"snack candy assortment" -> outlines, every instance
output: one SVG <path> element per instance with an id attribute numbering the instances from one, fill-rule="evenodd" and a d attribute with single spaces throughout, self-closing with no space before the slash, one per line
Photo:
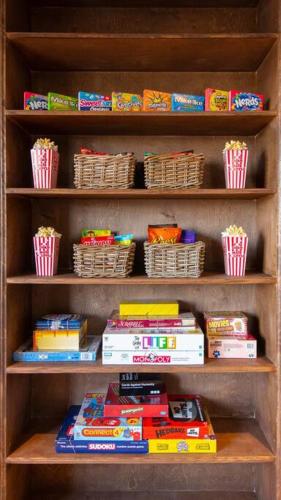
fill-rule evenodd
<path id="1" fill-rule="evenodd" d="M 238 227 L 235 225 L 231 225 L 222 232 L 222 242 L 224 257 L 225 272 L 227 276 L 240 277 L 245 275 L 246 262 L 247 254 L 248 242 L 248 238 L 245 232 L 242 227 Z"/>
<path id="2" fill-rule="evenodd" d="M 106 229 L 83 229 L 81 233 L 80 244 L 91 246 L 103 246 L 118 245 L 122 245 L 126 246 L 131 245 L 132 241 L 133 241 L 134 235 L 130 233 L 122 235 L 117 235 L 110 230 Z"/>
<path id="3" fill-rule="evenodd" d="M 229 93 L 229 111 L 236 111 L 240 112 L 247 111 L 262 111 L 264 107 L 264 96 L 260 94 L 241 92 L 232 89 Z"/>
<path id="4" fill-rule="evenodd" d="M 181 112 L 189 112 L 204 111 L 205 105 L 205 96 L 199 96 L 184 94 L 173 93 L 171 97 L 171 101 L 172 111 Z"/>
<path id="5" fill-rule="evenodd" d="M 135 112 L 142 111 L 142 99 L 141 95 L 128 93 L 116 92 L 112 92 L 112 111 L 129 112 Z"/>
<path id="6" fill-rule="evenodd" d="M 36 110 L 40 111 L 44 110 L 48 110 L 48 97 L 40 94 L 24 91 L 24 110 L 36 111 Z"/>
<path id="7" fill-rule="evenodd" d="M 112 111 L 112 101 L 111 97 L 98 94 L 88 93 L 89 92 L 78 91 L 78 107 L 79 111 Z"/>
<path id="8" fill-rule="evenodd" d="M 48 92 L 48 110 L 51 111 L 57 110 L 58 111 L 76 111 L 78 108 L 78 99 L 74 97 L 67 96 L 60 94 L 52 92 Z"/>
<path id="9" fill-rule="evenodd" d="M 59 249 L 61 234 L 55 231 L 55 229 L 51 227 L 45 227 L 41 226 L 33 238 L 34 253 L 35 257 L 36 272 L 37 276 L 52 276 L 56 274 L 57 270 L 59 253 Z"/>
<path id="10" fill-rule="evenodd" d="M 143 111 L 149 112 L 150 111 L 160 111 L 164 112 L 167 111 L 171 111 L 171 94 L 169 93 L 151 90 L 144 90 L 143 93 Z"/>
<path id="11" fill-rule="evenodd" d="M 35 142 L 31 151 L 31 159 L 32 163 L 33 179 L 34 187 L 38 189 L 47 189 L 56 188 L 57 184 L 57 180 L 59 163 L 59 157 L 58 148 L 53 141 L 47 138 L 39 138 Z"/>
<path id="12" fill-rule="evenodd" d="M 249 154 L 247 144 L 243 142 L 231 140 L 230 142 L 226 142 L 223 152 L 225 179 L 227 189 L 244 189 L 246 184 L 246 180 L 248 159 Z"/>

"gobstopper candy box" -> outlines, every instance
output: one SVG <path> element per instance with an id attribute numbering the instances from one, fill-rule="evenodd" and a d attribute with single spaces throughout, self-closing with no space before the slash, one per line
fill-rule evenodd
<path id="1" fill-rule="evenodd" d="M 166 418 L 143 418 L 143 439 L 184 439 L 189 437 L 198 438 L 207 438 L 209 434 L 209 424 L 204 413 L 199 396 L 189 395 L 184 395 L 174 396 L 168 396 L 170 411 L 170 416 Z"/>
<path id="2" fill-rule="evenodd" d="M 86 440 L 93 439 L 97 441 L 118 440 L 123 441 L 137 441 L 142 439 L 142 419 L 135 417 L 128 418 L 124 417 L 103 417 L 104 402 L 105 394 L 86 393 L 80 411 L 75 424 L 73 433 L 74 437 L 74 440 Z"/>
<path id="3" fill-rule="evenodd" d="M 159 417 L 164 417 L 168 416 L 168 403 L 167 394 L 165 393 L 159 395 L 147 396 L 119 396 L 119 383 L 111 383 L 109 386 L 104 407 L 104 416 L 118 417 L 123 416 L 129 417 L 133 416 L 140 417 L 150 417 L 154 416 Z"/>

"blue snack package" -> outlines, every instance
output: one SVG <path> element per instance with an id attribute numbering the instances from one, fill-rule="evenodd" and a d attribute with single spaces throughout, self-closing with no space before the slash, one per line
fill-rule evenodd
<path id="1" fill-rule="evenodd" d="M 183 94 L 173 93 L 172 96 L 172 111 L 183 112 L 189 112 L 204 111 L 205 103 L 205 97 L 203 96 L 199 96 Z"/>

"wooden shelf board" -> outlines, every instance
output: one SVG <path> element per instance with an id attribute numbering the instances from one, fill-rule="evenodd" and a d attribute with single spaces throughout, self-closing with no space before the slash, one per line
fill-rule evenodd
<path id="1" fill-rule="evenodd" d="M 254 419 L 229 419 L 217 418 L 212 420 L 217 438 L 218 453 L 214 454 L 177 454 L 119 455 L 62 454 L 55 453 L 54 445 L 57 429 L 47 428 L 47 423 L 44 421 L 46 432 L 35 432 L 30 434 L 17 449 L 8 456 L 6 460 L 7 464 L 129 464 L 168 464 L 211 463 L 215 464 L 226 463 L 258 463 L 273 462 L 275 458 L 267 444 L 263 435 Z M 40 422 L 36 425 L 40 430 Z"/>
<path id="2" fill-rule="evenodd" d="M 206 374 L 229 373 L 260 373 L 275 372 L 276 368 L 274 364 L 265 357 L 259 357 L 255 359 L 205 359 L 205 364 L 196 366 L 169 366 L 137 365 L 133 367 L 134 372 L 153 373 L 187 373 Z M 71 363 L 32 363 L 16 362 L 7 367 L 6 372 L 9 374 L 68 374 L 115 373 L 122 371 L 132 371 L 132 365 L 103 365 L 101 358 L 95 363 L 86 362 L 80 363 L 75 362 Z"/>
<path id="3" fill-rule="evenodd" d="M 276 277 L 262 273 L 248 273 L 243 277 L 229 277 L 222 273 L 205 272 L 200 278 L 150 278 L 144 275 L 138 275 L 125 278 L 80 278 L 73 273 L 61 274 L 49 277 L 39 277 L 34 274 L 29 274 L 7 277 L 7 284 L 31 284 L 38 285 L 42 284 L 55 285 L 161 285 L 214 285 L 267 285 L 276 283 Z"/>
<path id="4" fill-rule="evenodd" d="M 183 491 L 179 492 L 174 490 L 172 491 L 135 491 L 120 491 L 116 492 L 112 491 L 102 491 L 94 492 L 93 490 L 87 491 L 83 491 L 83 500 L 109 500 L 151 500 L 153 495 L 153 500 L 225 500 L 257 500 L 257 497 L 255 493 L 243 491 L 192 491 Z M 79 500 L 81 497 L 81 490 L 77 493 L 68 493 L 60 491 L 59 494 L 48 493 L 40 491 L 40 492 L 28 497 L 31 500 L 53 500 Z"/>
<path id="5" fill-rule="evenodd" d="M 85 6 L 92 6 L 92 5 L 105 7 L 109 6 L 114 7 L 132 7 L 132 0 L 93 0 L 68 0 L 30 0 L 31 6 L 41 7 L 56 6 L 67 6 L 67 7 L 80 5 L 78 7 Z M 259 0 L 173 0 L 173 7 L 246 7 L 256 7 Z M 133 0 L 133 7 L 171 7 L 171 0 Z"/>
<path id="6" fill-rule="evenodd" d="M 7 196 L 12 197 L 45 198 L 69 198 L 78 199 L 82 198 L 99 199 L 249 199 L 249 200 L 262 198 L 276 193 L 273 189 L 265 188 L 227 189 L 222 188 L 214 189 L 207 188 L 197 189 L 175 190 L 124 189 L 120 190 L 109 189 L 111 190 L 104 190 L 65 188 L 47 189 L 22 188 L 7 188 L 6 191 Z"/>
<path id="7" fill-rule="evenodd" d="M 245 112 L 241 113 L 235 112 L 194 112 L 190 113 L 168 112 L 114 112 L 44 111 L 7 110 L 6 115 L 8 119 L 33 134 L 84 134 L 88 133 L 102 135 L 170 135 L 174 136 L 203 135 L 207 136 L 220 135 L 256 135 L 278 115 L 275 111 Z"/>
<path id="8" fill-rule="evenodd" d="M 276 34 L 270 33 L 202 34 L 189 34 L 185 33 L 175 34 L 105 33 L 61 33 L 11 32 L 6 34 L 8 40 L 19 49 L 32 70 L 84 70 L 107 71 L 250 71 L 256 71 L 278 38 Z"/>

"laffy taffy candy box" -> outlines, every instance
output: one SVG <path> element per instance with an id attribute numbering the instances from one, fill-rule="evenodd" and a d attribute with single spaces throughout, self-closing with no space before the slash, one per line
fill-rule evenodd
<path id="1" fill-rule="evenodd" d="M 172 94 L 163 92 L 145 89 L 143 92 L 143 110 L 147 112 L 152 111 L 171 111 L 171 95 Z"/>
<path id="2" fill-rule="evenodd" d="M 181 112 L 189 112 L 204 111 L 205 101 L 205 100 L 204 96 L 199 96 L 183 94 L 173 93 L 171 97 L 172 101 L 171 102 L 172 107 L 172 111 Z"/>
<path id="3" fill-rule="evenodd" d="M 264 106 L 264 95 L 260 94 L 241 92 L 232 89 L 229 93 L 229 111 L 259 111 L 263 110 Z"/>
<path id="4" fill-rule="evenodd" d="M 107 96 L 80 91 L 78 93 L 78 107 L 79 111 L 111 111 L 112 107 L 112 101 L 110 96 Z"/>
<path id="5" fill-rule="evenodd" d="M 24 110 L 36 111 L 36 110 L 40 111 L 44 110 L 48 110 L 48 97 L 37 93 L 34 93 L 25 91 L 24 94 Z"/>
<path id="6" fill-rule="evenodd" d="M 112 111 L 131 112 L 137 112 L 142 111 L 142 99 L 141 95 L 128 93 L 116 92 L 112 92 Z"/>
<path id="7" fill-rule="evenodd" d="M 76 111 L 78 108 L 78 98 L 63 95 L 52 92 L 48 92 L 48 110 L 51 111 L 55 110 L 60 111 Z"/>
<path id="8" fill-rule="evenodd" d="M 208 88 L 205 91 L 205 111 L 216 111 L 221 112 L 228 111 L 229 109 L 229 92 L 227 91 Z"/>

